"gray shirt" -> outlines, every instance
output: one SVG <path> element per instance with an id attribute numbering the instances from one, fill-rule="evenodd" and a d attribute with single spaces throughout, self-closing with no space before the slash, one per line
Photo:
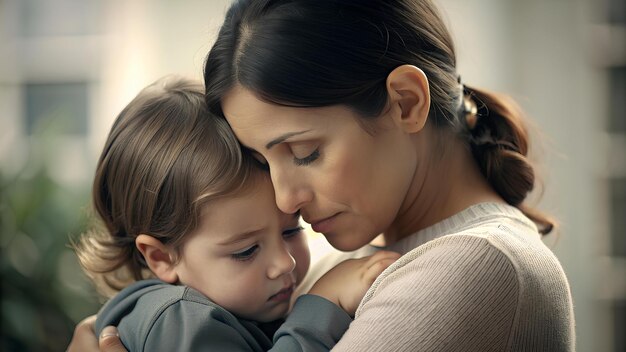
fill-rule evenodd
<path id="1" fill-rule="evenodd" d="M 347 313 L 331 302 L 321 297 L 313 295 L 304 295 L 298 298 L 291 313 L 274 335 L 273 341 L 268 338 L 256 322 L 239 319 L 192 288 L 167 284 L 158 280 L 144 280 L 127 287 L 105 304 L 99 313 L 96 323 L 96 332 L 98 336 L 106 325 L 114 325 L 118 327 L 120 338 L 129 351 L 295 351 L 326 351 L 334 346 L 348 327 L 351 320 Z"/>

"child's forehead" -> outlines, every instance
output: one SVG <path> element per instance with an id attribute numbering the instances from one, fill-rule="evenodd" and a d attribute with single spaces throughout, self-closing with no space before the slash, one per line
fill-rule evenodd
<path id="1" fill-rule="evenodd" d="M 285 218 L 293 218 L 293 215 L 282 213 L 277 207 L 274 196 L 274 191 L 268 178 L 261 178 L 252 181 L 244 187 L 236 192 L 214 198 L 205 202 L 201 209 L 200 213 L 201 221 L 222 222 L 225 220 L 243 222 L 245 223 L 262 221 L 264 217 L 269 219 L 274 218 L 278 219 Z"/>
<path id="2" fill-rule="evenodd" d="M 194 233 L 201 236 L 211 243 L 216 244 L 232 243 L 235 238 L 249 238 L 272 233 L 282 233 L 286 227 L 297 226 L 300 218 L 299 214 L 285 214 L 278 209 L 274 201 L 272 190 L 255 189 L 248 192 L 216 198 L 203 205 L 199 223 Z"/>
<path id="3" fill-rule="evenodd" d="M 250 174 L 240 187 L 226 194 L 224 194 L 209 201 L 207 204 L 215 203 L 236 202 L 240 202 L 244 203 L 248 201 L 262 199 L 276 206 L 274 195 L 274 191 L 272 183 L 268 173 L 261 171 L 255 171 Z"/>
<path id="4" fill-rule="evenodd" d="M 273 198 L 273 188 L 269 174 L 262 170 L 252 170 L 252 172 L 234 176 L 235 180 L 222 180 L 214 181 L 209 185 L 198 185 L 203 191 L 196 195 L 196 202 L 201 203 L 201 212 L 203 213 L 215 204 L 227 202 L 239 199 L 247 199 L 259 196 L 260 192 L 266 193 L 269 189 Z"/>

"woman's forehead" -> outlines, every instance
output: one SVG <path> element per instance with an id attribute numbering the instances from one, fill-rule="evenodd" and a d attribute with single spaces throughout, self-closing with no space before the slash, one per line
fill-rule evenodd
<path id="1" fill-rule="evenodd" d="M 260 98 L 253 92 L 245 88 L 239 86 L 230 90 L 222 99 L 222 109 L 227 119 L 232 127 L 243 128 L 251 128 L 250 124 L 254 125 L 263 121 L 274 123 L 279 121 L 283 124 L 298 126 L 320 123 L 326 123 L 340 117 L 358 117 L 354 111 L 346 106 L 340 105 L 335 105 L 319 107 L 299 107 L 282 105 L 275 103 L 265 101 Z M 330 121 L 322 121 L 326 119 Z"/>

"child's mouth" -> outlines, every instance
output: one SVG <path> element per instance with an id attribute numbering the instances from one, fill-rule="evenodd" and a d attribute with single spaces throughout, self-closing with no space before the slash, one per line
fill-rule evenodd
<path id="1" fill-rule="evenodd" d="M 279 292 L 271 296 L 270 295 L 269 301 L 274 301 L 279 302 L 287 300 L 289 300 L 294 290 L 294 286 L 293 285 L 279 291 Z"/>

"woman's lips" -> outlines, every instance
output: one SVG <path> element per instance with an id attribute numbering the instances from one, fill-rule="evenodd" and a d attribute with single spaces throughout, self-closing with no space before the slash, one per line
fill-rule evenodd
<path id="1" fill-rule="evenodd" d="M 315 232 L 321 233 L 325 233 L 329 232 L 335 220 L 339 214 L 339 213 L 335 214 L 335 215 L 316 221 L 310 223 L 312 228 Z"/>
<path id="2" fill-rule="evenodd" d="M 270 295 L 269 301 L 281 302 L 286 300 L 290 300 L 292 294 L 293 294 L 294 290 L 294 286 L 293 285 L 279 291 L 279 292 L 271 296 Z"/>

